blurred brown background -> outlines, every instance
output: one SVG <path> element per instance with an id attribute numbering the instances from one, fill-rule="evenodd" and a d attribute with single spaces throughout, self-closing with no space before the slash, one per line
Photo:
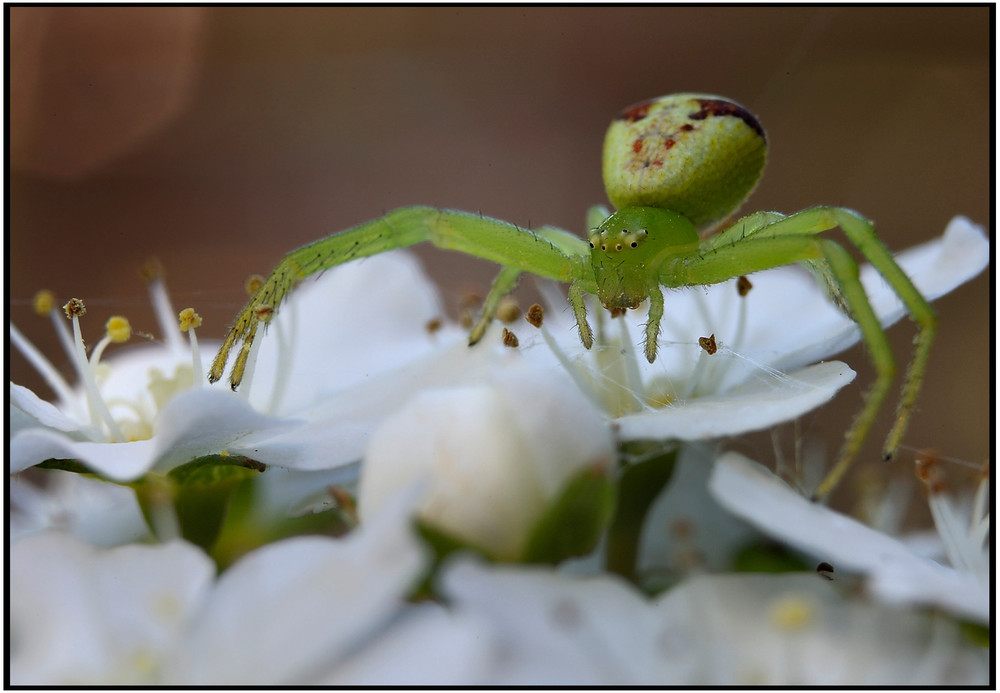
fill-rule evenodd
<path id="1" fill-rule="evenodd" d="M 193 304 L 205 318 L 202 336 L 218 338 L 243 301 L 242 282 L 250 272 L 265 272 L 289 249 L 399 206 L 420 203 L 474 210 L 526 225 L 549 223 L 580 230 L 586 206 L 604 201 L 599 151 L 607 122 L 620 108 L 638 100 L 682 90 L 720 93 L 740 101 L 759 116 L 771 138 L 770 166 L 747 208 L 793 211 L 818 203 L 850 206 L 873 218 L 889 247 L 899 249 L 938 235 L 954 213 L 990 223 L 991 12 L 989 7 L 817 7 L 461 8 L 221 7 L 9 7 L 9 317 L 69 374 L 48 322 L 32 315 L 29 301 L 38 288 L 85 299 L 95 318 L 85 328 L 92 342 L 108 314 L 125 312 L 138 330 L 158 332 L 136 269 L 150 255 L 162 260 L 177 308 Z M 991 349 L 989 279 L 985 275 L 936 303 L 942 322 L 922 400 L 906 442 L 980 464 L 990 453 Z M 495 271 L 486 263 L 430 249 L 419 251 L 452 307 L 459 287 L 472 283 L 486 289 Z M 859 348 L 841 357 L 861 373 L 857 383 L 807 423 L 835 446 L 872 374 Z M 9 359 L 11 380 L 47 391 L 19 354 Z M 890 333 L 901 359 L 909 356 L 912 327 L 904 323 Z"/>

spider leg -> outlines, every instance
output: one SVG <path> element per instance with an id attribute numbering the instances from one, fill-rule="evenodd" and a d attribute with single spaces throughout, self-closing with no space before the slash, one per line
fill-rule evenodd
<path id="1" fill-rule="evenodd" d="M 648 288 L 650 302 L 645 329 L 645 336 L 644 351 L 648 362 L 653 363 L 656 356 L 660 326 L 664 308 L 664 299 L 662 291 L 658 283 L 653 283 Z"/>
<path id="2" fill-rule="evenodd" d="M 575 283 L 583 291 L 595 291 L 592 269 L 588 261 L 588 246 L 583 240 L 564 231 L 548 228 L 536 233 L 502 221 L 470 213 L 426 207 L 406 207 L 389 213 L 382 217 L 314 242 L 287 254 L 237 316 L 209 370 L 209 381 L 214 382 L 221 378 L 231 351 L 238 342 L 241 349 L 229 378 L 234 391 L 242 380 L 244 367 L 260 321 L 266 322 L 275 312 L 284 298 L 299 280 L 348 261 L 427 241 L 442 249 L 453 250 L 496 262 L 512 270 L 502 273 L 500 278 L 512 288 L 519 272 L 526 271 L 560 281 Z M 502 284 L 490 291 L 497 301 L 505 292 Z"/>
<path id="3" fill-rule="evenodd" d="M 864 397 L 862 407 L 848 430 L 834 466 L 816 490 L 815 497 L 820 498 L 830 493 L 846 472 L 873 424 L 896 371 L 895 361 L 889 343 L 859 279 L 857 264 L 842 246 L 832 241 L 814 237 L 817 233 L 839 225 L 901 296 L 920 327 L 914 359 L 910 366 L 895 424 L 886 442 L 885 455 L 894 451 L 913 406 L 926 363 L 926 356 L 934 327 L 934 314 L 875 236 L 869 224 L 851 211 L 826 208 L 818 208 L 787 217 L 761 228 L 740 242 L 716 243 L 711 238 L 703 244 L 701 255 L 679 258 L 669 263 L 661 274 L 662 284 L 669 286 L 715 283 L 740 275 L 796 262 L 806 262 L 822 268 L 854 321 L 858 324 L 876 371 L 875 381 Z"/>
<path id="4" fill-rule="evenodd" d="M 469 333 L 469 346 L 473 346 L 481 340 L 486 330 L 491 323 L 501 300 L 514 289 L 522 272 L 520 268 L 505 266 L 501 270 L 494 282 L 483 304 L 481 315 Z"/>
<path id="5" fill-rule="evenodd" d="M 819 206 L 780 219 L 754 230 L 754 236 L 815 234 L 839 226 L 848 238 L 883 277 L 901 300 L 917 326 L 913 355 L 904 378 L 899 402 L 892 427 L 883 446 L 883 457 L 888 460 L 894 456 L 901 442 L 917 399 L 929 357 L 930 349 L 936 331 L 937 319 L 932 308 L 895 261 L 888 250 L 877 236 L 871 222 L 852 210 L 837 207 Z M 829 269 L 824 262 L 812 262 L 806 264 L 833 289 L 836 283 L 831 282 Z M 840 304 L 840 297 L 834 289 L 833 298 Z"/>

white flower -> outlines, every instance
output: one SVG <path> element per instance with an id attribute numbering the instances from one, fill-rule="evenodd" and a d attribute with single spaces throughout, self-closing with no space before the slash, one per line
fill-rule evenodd
<path id="1" fill-rule="evenodd" d="M 424 327 L 440 311 L 436 294 L 410 255 L 393 253 L 345 266 L 296 291 L 270 326 L 272 334 L 259 354 L 255 386 L 246 382 L 242 396 L 231 393 L 223 382 L 210 386 L 202 378 L 200 365 L 212 357 L 216 344 L 184 345 L 176 328 L 167 324 L 167 342 L 128 349 L 96 364 L 94 357 L 78 359 L 78 369 L 94 381 L 96 395 L 74 392 L 12 325 L 11 337 L 56 384 L 63 397 L 58 406 L 42 400 L 26 388 L 10 383 L 10 473 L 15 473 L 50 458 L 79 460 L 106 478 L 122 482 L 135 479 L 152 470 L 161 473 L 204 454 L 224 452 L 291 468 L 331 468 L 326 452 L 338 443 L 338 431 L 319 426 L 291 439 L 280 435 L 299 431 L 323 412 L 323 398 L 378 373 L 390 370 L 435 348 L 435 339 Z M 161 326 L 172 310 L 161 283 L 152 289 Z M 86 415 L 94 397 L 107 412 L 105 418 Z M 370 313 L 357 317 L 356 308 L 362 296 Z"/>
<path id="2" fill-rule="evenodd" d="M 9 643 L 11 684 L 20 685 L 291 685 L 309 683 L 329 675 L 411 608 L 404 599 L 426 568 L 426 557 L 409 524 L 414 495 L 412 487 L 388 502 L 380 515 L 345 538 L 298 537 L 270 544 L 243 557 L 214 581 L 214 565 L 202 551 L 180 539 L 156 546 L 131 545 L 112 549 L 96 549 L 69 535 L 49 531 L 23 538 L 11 544 Z"/>
<path id="3" fill-rule="evenodd" d="M 220 577 L 198 618 L 165 665 L 163 682 L 176 685 L 292 685 L 308 683 L 332 669 L 338 661 L 374 635 L 406 607 L 405 598 L 426 565 L 426 557 L 408 522 L 414 499 L 412 486 L 393 497 L 378 515 L 343 539 L 302 536 L 269 544 L 241 558 Z"/>
<path id="4" fill-rule="evenodd" d="M 974 516 L 970 538 L 960 539 L 968 530 L 957 531 L 952 517 L 944 527 L 939 520 L 939 530 L 944 532 L 946 545 L 956 546 L 958 540 L 967 544 L 952 552 L 958 565 L 947 567 L 916 553 L 900 540 L 877 531 L 853 519 L 804 498 L 764 468 L 736 453 L 725 453 L 717 460 L 709 484 L 710 491 L 717 501 L 730 512 L 750 523 L 766 534 L 832 565 L 838 573 L 858 573 L 866 576 L 869 591 L 890 603 L 909 603 L 939 606 L 965 618 L 986 624 L 990 622 L 989 559 L 982 546 L 989 520 Z"/>
<path id="5" fill-rule="evenodd" d="M 615 577 L 570 577 L 542 568 L 485 566 L 458 560 L 444 573 L 443 586 L 456 623 L 479 624 L 476 639 L 487 644 L 491 653 L 475 678 L 466 685 L 673 686 L 712 685 L 981 685 L 989 680 L 989 651 L 966 641 L 956 625 L 942 618 L 884 608 L 845 596 L 833 584 L 813 574 L 702 576 L 689 579 L 653 601 Z M 416 634 L 410 644 L 420 652 L 435 651 Z"/>
<path id="6" fill-rule="evenodd" d="M 656 669 L 660 681 L 681 682 L 689 685 L 874 686 L 983 685 L 989 680 L 990 657 L 987 649 L 968 642 L 956 624 L 944 618 L 878 606 L 861 599 L 850 599 L 833 583 L 813 574 L 786 574 L 695 576 L 659 599 L 656 608 L 658 624 L 650 639 L 661 649 Z"/>
<path id="7" fill-rule="evenodd" d="M 148 538 L 149 529 L 143 517 L 134 493 L 131 489 L 80 474 L 70 474 L 57 471 L 43 472 L 39 469 L 34 476 L 45 474 L 38 486 L 24 476 L 15 476 L 10 481 L 8 501 L 9 535 L 10 540 L 48 529 L 56 529 L 68 532 L 95 546 L 115 546 Z"/>
<path id="8" fill-rule="evenodd" d="M 179 540 L 156 546 L 131 545 L 110 549 L 96 549 L 69 535 L 48 531 L 13 542 L 10 547 L 9 675 L 11 684 L 51 686 L 112 684 L 125 685 L 156 680 L 162 658 L 177 642 L 207 596 L 214 573 L 212 562 L 199 549 Z"/>
<path id="9" fill-rule="evenodd" d="M 522 555 L 531 529 L 572 478 L 588 469 L 609 476 L 616 456 L 612 437 L 600 414 L 588 401 L 575 395 L 575 387 L 563 374 L 530 365 L 513 352 L 505 369 L 494 373 L 483 384 L 432 390 L 417 396 L 376 430 L 367 447 L 359 485 L 359 509 L 362 519 L 377 515 L 384 500 L 416 478 L 428 478 L 428 488 L 419 505 L 419 516 L 437 528 L 486 550 L 499 559 L 515 560 Z"/>

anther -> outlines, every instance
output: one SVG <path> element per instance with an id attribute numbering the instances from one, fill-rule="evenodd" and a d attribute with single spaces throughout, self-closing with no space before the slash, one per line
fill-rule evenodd
<path id="1" fill-rule="evenodd" d="M 714 333 L 709 337 L 699 337 L 698 342 L 702 349 L 710 355 L 717 353 L 717 344 Z"/>
<path id="2" fill-rule="evenodd" d="M 202 325 L 202 317 L 194 311 L 194 309 L 189 307 L 181 311 L 178 316 L 179 328 L 182 332 L 187 332 L 192 356 L 192 366 L 194 377 L 194 382 L 199 385 L 201 384 L 202 365 L 200 351 L 196 335 L 195 330 Z"/>
<path id="3" fill-rule="evenodd" d="M 536 328 L 540 328 L 542 325 L 544 312 L 541 306 L 536 303 L 529 307 L 526 317 L 527 322 Z"/>
<path id="4" fill-rule="evenodd" d="M 86 308 L 82 300 L 76 298 L 72 298 L 62 307 L 67 317 L 71 319 L 75 317 L 79 317 L 86 314 Z"/>
<path id="5" fill-rule="evenodd" d="M 750 281 L 745 275 L 738 276 L 737 285 L 737 290 L 740 297 L 745 297 L 753 287 L 752 283 Z"/>
<path id="6" fill-rule="evenodd" d="M 274 310 L 272 306 L 268 305 L 262 305 L 255 308 L 253 312 L 258 321 L 265 323 L 269 323 L 274 314 Z"/>
<path id="7" fill-rule="evenodd" d="M 95 347 L 91 355 L 90 360 L 91 368 L 96 368 L 103 353 L 107 346 L 112 343 L 123 343 L 129 340 L 131 336 L 131 327 L 129 321 L 122 316 L 111 316 L 105 324 L 105 334 Z"/>
<path id="8" fill-rule="evenodd" d="M 178 317 L 179 321 L 179 329 L 183 332 L 187 332 L 191 329 L 200 327 L 202 324 L 202 319 L 200 315 L 195 312 L 193 308 L 186 308 L 180 312 Z"/>
<path id="9" fill-rule="evenodd" d="M 501 301 L 495 313 L 497 318 L 505 324 L 509 324 L 517 320 L 521 315 L 521 310 L 517 303 L 513 298 L 506 296 Z"/>
<path id="10" fill-rule="evenodd" d="M 41 315 L 46 315 L 53 309 L 55 302 L 55 296 L 50 290 L 39 290 L 36 294 L 33 300 L 33 308 L 36 314 Z"/>
<path id="11" fill-rule="evenodd" d="M 105 324 L 106 334 L 112 343 L 123 343 L 129 340 L 131 336 L 131 327 L 129 321 L 124 316 L 111 316 Z"/>
<path id="12" fill-rule="evenodd" d="M 265 282 L 265 278 L 261 275 L 257 274 L 252 274 L 245 280 L 244 286 L 246 293 L 251 296 L 257 292 Z"/>
<path id="13" fill-rule="evenodd" d="M 518 339 L 514 333 L 506 328 L 503 328 L 502 335 L 502 341 L 504 345 L 511 348 L 515 348 L 519 346 L 519 342 Z"/>
<path id="14" fill-rule="evenodd" d="M 428 333 L 432 335 L 438 332 L 443 326 L 443 320 L 440 318 L 434 318 L 425 323 L 425 329 Z"/>

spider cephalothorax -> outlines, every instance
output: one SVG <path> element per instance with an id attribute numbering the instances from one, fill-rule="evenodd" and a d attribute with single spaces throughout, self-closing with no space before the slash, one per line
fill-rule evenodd
<path id="1" fill-rule="evenodd" d="M 632 207 L 618 210 L 589 234 L 589 243 L 598 299 L 609 309 L 636 309 L 659 285 L 659 273 L 665 261 L 698 247 L 699 237 L 692 223 L 682 215 L 664 209 L 652 207 Z"/>

